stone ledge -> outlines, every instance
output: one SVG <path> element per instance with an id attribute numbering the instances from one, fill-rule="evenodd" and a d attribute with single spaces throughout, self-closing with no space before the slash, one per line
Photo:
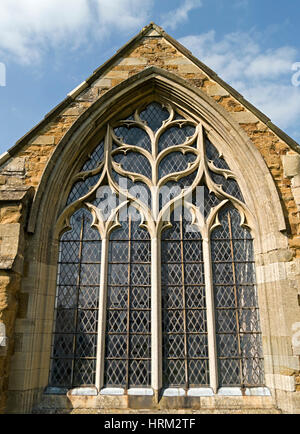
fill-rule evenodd
<path id="1" fill-rule="evenodd" d="M 97 396 L 98 394 L 97 388 L 95 387 L 79 387 L 68 391 L 67 396 Z"/>
<path id="2" fill-rule="evenodd" d="M 25 199 L 27 195 L 32 196 L 33 196 L 34 190 L 32 187 L 26 187 L 20 187 L 16 188 L 12 187 L 9 188 L 9 187 L 4 190 L 0 190 L 0 201 L 9 202 L 21 202 Z"/>
<path id="3" fill-rule="evenodd" d="M 238 387 L 221 387 L 215 395 L 211 388 L 193 388 L 186 390 L 182 388 L 177 388 L 167 388 L 163 390 L 162 395 L 164 397 L 185 397 L 183 396 L 192 397 L 213 397 L 217 398 L 221 396 L 224 397 L 235 397 L 250 396 L 254 397 L 265 396 L 271 397 L 270 390 L 266 387 L 259 387 L 247 388 L 244 390 Z M 85 387 L 80 387 L 69 390 L 63 388 L 47 387 L 44 393 L 54 395 L 79 396 L 106 396 L 110 397 L 119 396 L 155 396 L 153 388 L 134 388 L 128 389 L 127 394 L 123 388 L 114 388 L 112 387 L 104 388 L 98 393 L 96 386 L 87 386 Z"/>
<path id="4" fill-rule="evenodd" d="M 154 396 L 108 396 L 102 395 L 92 396 L 56 395 L 44 394 L 41 399 L 40 404 L 34 409 L 34 413 L 39 412 L 69 410 L 80 410 L 85 413 L 91 410 L 97 411 L 98 408 L 100 412 L 109 411 L 113 409 L 117 412 L 121 411 L 128 412 L 132 410 L 149 412 L 184 411 L 203 411 L 204 413 L 212 411 L 223 411 L 230 412 L 237 409 L 240 413 L 247 412 L 257 412 L 276 411 L 272 397 L 262 394 L 255 396 L 248 395 L 246 396 L 203 396 L 199 397 L 189 396 L 164 396 L 156 403 Z"/>

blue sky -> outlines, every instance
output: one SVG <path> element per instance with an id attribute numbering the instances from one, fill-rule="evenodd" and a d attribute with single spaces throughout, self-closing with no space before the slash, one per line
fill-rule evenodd
<path id="1" fill-rule="evenodd" d="M 172 36 L 188 48 L 201 60 L 217 72 L 223 78 L 272 119 L 274 123 L 300 143 L 300 7 L 299 0 L 206 0 L 13 0 L 0 0 L 0 153 L 4 152 L 37 123 L 74 88 L 84 80 L 133 36 L 151 21 L 161 26 Z"/>

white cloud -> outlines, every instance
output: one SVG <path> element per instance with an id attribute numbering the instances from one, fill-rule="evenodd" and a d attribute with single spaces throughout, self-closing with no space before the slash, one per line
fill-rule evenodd
<path id="1" fill-rule="evenodd" d="M 72 47 L 81 45 L 85 41 L 87 36 L 99 38 L 104 37 L 112 32 L 117 30 L 126 31 L 135 29 L 144 25 L 154 0 L 144 0 L 142 9 L 140 0 L 28 0 L 0 0 L 0 53 L 2 58 L 9 56 L 22 63 L 28 63 L 39 60 L 48 47 L 66 45 Z"/>
<path id="2" fill-rule="evenodd" d="M 234 0 L 233 5 L 234 7 L 239 8 L 247 8 L 249 5 L 249 0 Z"/>
<path id="3" fill-rule="evenodd" d="M 133 29 L 144 24 L 149 10 L 153 3 L 149 0 L 143 0 L 142 2 L 137 0 L 95 0 L 98 10 L 99 25 L 108 28 L 116 28 L 124 30 Z"/>
<path id="4" fill-rule="evenodd" d="M 177 9 L 173 10 L 172 10 L 162 17 L 163 21 L 162 23 L 162 27 L 165 28 L 175 29 L 178 25 L 187 21 L 188 19 L 188 14 L 193 10 L 202 7 L 202 1 L 200 0 L 185 0 Z"/>
<path id="5" fill-rule="evenodd" d="M 299 122 L 300 112 L 300 87 L 294 87 L 291 82 L 293 73 L 292 66 L 299 58 L 299 52 L 293 47 L 282 47 L 275 49 L 264 50 L 260 43 L 262 37 L 251 33 L 233 33 L 225 35 L 221 40 L 217 40 L 216 32 L 213 30 L 204 34 L 188 36 L 181 39 L 181 43 L 192 51 L 194 55 L 216 72 L 221 78 L 230 84 L 259 109 L 272 119 L 275 124 L 284 129 L 293 128 Z"/>
<path id="6" fill-rule="evenodd" d="M 258 78 L 264 78 L 268 79 L 280 77 L 285 74 L 290 74 L 292 64 L 297 55 L 297 50 L 291 47 L 283 47 L 278 49 L 266 52 L 267 53 L 260 54 L 254 59 L 250 62 L 247 71 L 245 71 L 246 76 Z"/>

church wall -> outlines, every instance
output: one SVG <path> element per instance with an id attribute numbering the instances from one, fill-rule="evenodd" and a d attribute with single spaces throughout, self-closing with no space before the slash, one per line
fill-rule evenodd
<path id="1" fill-rule="evenodd" d="M 299 397 L 300 391 L 300 345 L 296 339 L 292 340 L 295 333 L 293 329 L 295 323 L 300 322 L 300 202 L 298 193 L 300 170 L 289 171 L 289 164 L 286 158 L 297 159 L 299 155 L 293 147 L 274 133 L 269 127 L 267 117 L 264 123 L 254 112 L 247 109 L 238 95 L 232 94 L 189 58 L 190 53 L 182 47 L 182 51 L 154 31 L 133 44 L 125 53 L 121 51 L 112 64 L 109 64 L 68 95 L 64 108 L 48 115 L 39 130 L 22 139 L 19 149 L 10 159 L 8 154 L 0 159 L 0 236 L 4 234 L 2 240 L 12 234 L 6 248 L 16 258 L 22 256 L 22 260 L 15 260 L 9 265 L 0 263 L 0 322 L 5 325 L 8 344 L 0 349 L 0 411 L 6 407 L 8 412 L 30 411 L 32 404 L 40 395 L 42 390 L 40 378 L 46 378 L 48 371 L 49 352 L 38 353 L 39 342 L 45 339 L 50 343 L 53 317 L 54 295 L 45 294 L 43 288 L 33 286 L 39 272 L 41 277 L 40 282 L 55 278 L 55 264 L 49 264 L 48 258 L 33 258 L 36 250 L 34 234 L 24 233 L 25 222 L 30 199 L 8 200 L 5 195 L 14 195 L 19 191 L 26 192 L 31 186 L 36 191 L 46 166 L 54 150 L 77 119 L 96 101 L 104 95 L 107 91 L 150 66 L 157 66 L 178 75 L 192 85 L 200 89 L 222 107 L 243 130 L 261 154 L 275 183 L 285 219 L 286 233 L 282 227 L 287 243 L 286 247 L 275 249 L 276 239 L 270 241 L 270 251 L 257 253 L 258 290 L 267 301 L 260 308 L 264 318 L 269 318 L 268 323 L 261 325 L 272 334 L 264 338 L 264 351 L 266 367 L 266 376 L 277 404 L 283 411 L 290 412 L 300 411 Z M 278 326 L 277 313 L 281 318 L 284 328 Z M 37 356 L 31 356 L 33 348 L 37 351 Z M 282 302 L 278 313 L 278 300 Z M 1 243 L 0 250 L 2 256 L 3 247 Z"/>

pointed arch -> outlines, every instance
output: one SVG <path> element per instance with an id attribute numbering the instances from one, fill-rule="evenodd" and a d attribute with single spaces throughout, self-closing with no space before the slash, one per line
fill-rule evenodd
<path id="1" fill-rule="evenodd" d="M 203 93 L 175 75 L 155 67 L 151 67 L 125 81 L 111 90 L 95 103 L 77 120 L 57 147 L 46 167 L 32 207 L 28 228 L 33 235 L 37 252 L 35 256 L 42 259 L 35 262 L 34 286 L 38 288 L 43 285 L 43 294 L 52 296 L 55 289 L 57 245 L 58 237 L 61 228 L 55 224 L 64 208 L 71 188 L 72 179 L 97 144 L 105 137 L 107 124 L 120 116 L 124 119 L 128 115 L 139 105 L 155 101 L 172 104 L 176 109 L 202 125 L 210 142 L 214 144 L 237 176 L 241 190 L 251 218 L 251 227 L 255 241 L 255 254 L 286 247 L 288 242 L 281 232 L 285 230 L 285 223 L 278 195 L 272 178 L 260 154 L 243 130 L 231 119 L 229 114 Z M 159 271 L 160 258 L 156 257 L 151 263 L 157 267 L 151 269 L 151 275 L 156 278 Z M 152 339 L 152 351 L 157 352 L 156 362 L 159 366 L 159 349 L 161 341 Z M 159 301 L 156 312 L 152 313 L 152 323 L 161 323 L 161 315 Z M 160 251 L 158 238 L 151 240 L 152 248 Z M 156 390 L 161 384 L 161 378 L 155 378 Z M 257 201 L 257 192 L 267 200 Z M 102 282 L 108 277 L 101 273 Z M 99 318 L 100 324 L 103 318 Z"/>
<path id="2" fill-rule="evenodd" d="M 280 245 L 272 246 L 272 236 L 286 229 L 283 212 L 274 182 L 261 155 L 241 127 L 231 118 L 229 114 L 212 99 L 176 75 L 156 67 L 150 67 L 126 80 L 109 91 L 80 116 L 61 141 L 55 150 L 45 169 L 34 199 L 28 225 L 29 232 L 34 232 L 40 228 L 39 222 L 45 221 L 45 216 L 51 216 L 51 221 L 55 221 L 62 209 L 68 185 L 73 174 L 78 170 L 78 166 L 84 157 L 92 150 L 96 140 L 105 134 L 103 130 L 107 122 L 122 112 L 122 116 L 129 114 L 133 107 L 139 103 L 154 100 L 160 100 L 166 103 L 170 102 L 196 120 L 202 122 L 207 132 L 207 136 L 217 147 L 238 177 L 240 186 L 246 202 L 249 208 L 256 217 L 257 226 L 256 231 L 256 239 L 260 240 L 258 250 L 262 253 L 277 248 L 285 248 L 287 243 L 284 237 L 276 237 L 277 243 L 279 238 Z M 257 201 L 258 192 L 266 201 Z"/>

